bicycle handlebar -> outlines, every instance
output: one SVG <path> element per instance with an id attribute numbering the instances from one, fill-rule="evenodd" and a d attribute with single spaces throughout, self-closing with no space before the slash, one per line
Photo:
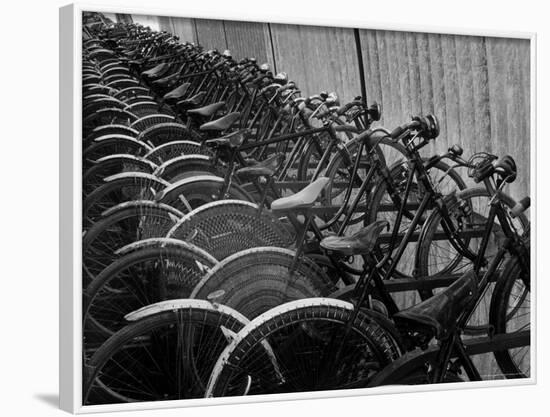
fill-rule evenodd
<path id="1" fill-rule="evenodd" d="M 403 135 L 407 134 L 411 131 L 417 131 L 421 132 L 423 137 L 427 140 L 434 139 L 439 135 L 439 124 L 437 119 L 433 114 L 429 114 L 425 116 L 417 116 L 413 117 L 412 121 L 404 124 L 396 128 L 391 132 L 390 137 L 394 140 L 400 139 Z"/>
<path id="2" fill-rule="evenodd" d="M 531 197 L 525 197 L 521 200 L 511 209 L 510 214 L 512 218 L 516 218 L 517 217 L 529 208 L 531 203 L 530 198 Z"/>

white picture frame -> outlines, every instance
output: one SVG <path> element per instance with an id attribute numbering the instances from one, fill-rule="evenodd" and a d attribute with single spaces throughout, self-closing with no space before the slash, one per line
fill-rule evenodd
<path id="1" fill-rule="evenodd" d="M 221 16 L 213 14 L 191 15 L 182 10 L 156 10 L 152 8 L 136 8 L 101 6 L 79 3 L 60 8 L 60 115 L 60 256 L 60 406 L 63 410 L 74 413 L 88 413 L 110 411 L 123 411 L 257 402 L 369 395 L 440 390 L 441 386 L 387 387 L 332 392 L 298 393 L 263 396 L 186 400 L 143 403 L 83 406 L 81 402 L 82 380 L 82 354 L 81 327 L 82 303 L 81 274 L 82 204 L 80 196 L 82 191 L 81 142 L 82 119 L 81 112 L 82 103 L 80 91 L 82 11 L 91 11 L 145 15 L 240 20 L 238 14 Z M 370 22 L 360 25 L 355 22 L 305 20 L 289 16 L 282 21 L 278 19 L 275 23 L 281 23 L 344 27 L 359 27 L 367 29 L 409 31 L 465 35 L 503 37 L 528 39 L 530 43 L 530 131 L 531 135 L 530 160 L 530 181 L 531 197 L 535 200 L 536 140 L 536 84 L 535 80 L 536 62 L 536 34 L 523 32 L 477 31 L 449 28 L 379 24 Z M 537 356 L 536 331 L 531 332 L 531 377 L 526 379 L 454 384 L 448 384 L 445 389 L 461 389 L 477 387 L 523 385 L 536 383 Z M 536 209 L 533 205 L 531 209 L 532 235 L 536 240 Z M 533 274 L 537 272 L 535 250 L 531 252 Z M 532 322 L 536 330 L 536 315 L 532 309 Z M 265 17 L 246 21 L 267 21 Z M 536 307 L 536 283 L 533 292 Z"/>

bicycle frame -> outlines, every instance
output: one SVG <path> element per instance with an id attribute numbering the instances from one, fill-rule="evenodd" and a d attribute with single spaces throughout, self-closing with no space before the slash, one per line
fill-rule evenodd
<path id="1" fill-rule="evenodd" d="M 514 256 L 520 261 L 521 268 L 529 268 L 524 263 L 526 252 L 525 246 L 514 231 L 506 212 L 499 201 L 499 191 L 495 189 L 490 179 L 485 179 L 485 184 L 492 198 L 486 228 L 480 246 L 480 250 L 473 264 L 476 277 L 480 273 L 484 263 L 484 254 L 497 218 L 506 238 L 478 282 L 477 295 L 462 311 L 456 323 L 455 330 L 437 346 L 433 346 L 420 352 L 416 350 L 407 353 L 384 371 L 380 378 L 387 378 L 389 374 L 394 379 L 398 379 L 400 375 L 404 376 L 430 362 L 433 371 L 430 377 L 430 383 L 439 383 L 444 382 L 450 363 L 454 360 L 462 366 L 470 381 L 481 381 L 482 377 L 470 356 L 505 349 L 515 348 L 530 345 L 530 330 L 520 331 L 510 334 L 493 336 L 491 327 L 488 328 L 489 337 L 479 338 L 475 340 L 462 340 L 461 335 L 478 306 L 499 266 L 507 254 Z M 521 275 L 527 288 L 530 286 Z"/>

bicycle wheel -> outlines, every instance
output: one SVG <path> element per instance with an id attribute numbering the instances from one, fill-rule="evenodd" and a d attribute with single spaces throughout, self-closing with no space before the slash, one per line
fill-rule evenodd
<path id="1" fill-rule="evenodd" d="M 439 211 L 432 214 L 428 220 L 422 234 L 418 256 L 418 268 L 420 277 L 430 277 L 464 273 L 466 269 L 471 267 L 471 261 L 458 252 L 452 245 L 447 238 L 443 236 L 442 217 Z M 484 187 L 476 187 L 464 190 L 456 194 L 456 199 L 450 201 L 447 206 L 449 215 L 457 230 L 464 233 L 463 241 L 474 254 L 478 253 L 483 233 L 485 229 L 491 197 Z M 492 238 L 486 251 L 486 260 L 490 261 L 498 248 L 499 241 L 503 236 L 499 226 L 498 219 L 495 219 Z M 529 223 L 523 213 L 511 221 L 521 235 Z M 513 208 L 516 203 L 511 197 L 501 193 L 500 197 L 503 205 L 507 210 Z M 469 234 L 465 232 L 473 232 Z"/>
<path id="2" fill-rule="evenodd" d="M 114 108 L 125 109 L 126 104 L 110 96 L 101 97 L 86 101 L 86 103 L 83 103 L 83 114 L 86 115 L 91 114 L 103 108 Z"/>
<path id="3" fill-rule="evenodd" d="M 132 311 L 162 300 L 181 298 L 188 298 L 196 284 L 217 262 L 213 257 L 195 246 L 169 239 L 150 239 L 134 243 L 136 249 L 128 253 L 121 253 L 120 257 L 99 273 L 85 289 L 83 301 L 83 326 L 87 343 L 91 346 L 103 340 L 124 326 L 124 316 Z"/>
<path id="4" fill-rule="evenodd" d="M 104 108 L 86 116 L 83 120 L 83 132 L 85 136 L 94 129 L 102 125 L 117 124 L 129 125 L 137 120 L 137 116 L 125 110 L 122 109 L 116 108 Z"/>
<path id="5" fill-rule="evenodd" d="M 213 157 L 213 152 L 209 149 L 201 146 L 195 142 L 189 141 L 174 141 L 165 143 L 153 149 L 146 154 L 144 158 L 149 160 L 159 165 L 160 165 L 176 157 L 193 154 L 204 155 L 211 157 Z"/>
<path id="6" fill-rule="evenodd" d="M 156 237 L 164 237 L 182 215 L 179 211 L 169 206 L 146 200 L 123 203 L 108 210 L 102 219 L 92 225 L 84 234 L 82 243 L 83 277 L 84 288 L 99 273 L 116 259 L 116 250 L 136 241 Z"/>
<path id="7" fill-rule="evenodd" d="M 236 200 L 224 200 L 206 204 L 185 215 L 168 233 L 167 237 L 178 239 L 191 243 L 205 250 L 220 261 L 233 254 L 246 249 L 265 246 L 286 247 L 291 245 L 295 237 L 293 233 L 267 210 L 259 211 L 259 207 L 255 204 L 248 202 Z"/>
<path id="8" fill-rule="evenodd" d="M 323 204 L 328 205 L 343 206 L 348 187 L 352 187 L 348 203 L 351 204 L 357 196 L 360 187 L 364 181 L 371 166 L 371 156 L 367 155 L 366 148 L 361 155 L 358 155 L 360 144 L 363 139 L 354 139 L 346 144 L 346 149 L 336 153 L 330 162 L 325 175 L 330 179 L 323 195 Z M 374 149 L 374 153 L 382 162 L 383 166 L 388 160 L 393 164 L 397 161 L 402 161 L 406 160 L 406 150 L 401 146 L 383 138 Z M 380 177 L 376 171 L 374 177 L 370 179 L 371 184 L 367 188 L 360 202 L 365 208 L 370 209 L 372 195 L 371 194 L 374 187 L 380 181 Z M 368 212 L 363 208 L 351 214 L 349 221 L 350 233 L 352 233 L 353 225 L 359 224 L 363 226 Z M 353 166 L 357 158 L 360 158 L 355 181 L 351 185 L 351 176 Z M 332 216 L 326 216 L 324 220 L 329 221 Z M 336 231 L 340 224 L 339 221 L 335 226 Z"/>
<path id="9" fill-rule="evenodd" d="M 125 173 L 119 174 L 106 178 L 104 184 L 93 191 L 86 197 L 83 203 L 83 222 L 85 226 L 89 226 L 99 219 L 104 211 L 123 202 L 135 200 L 152 200 L 158 193 L 169 185 L 169 183 L 153 175 L 139 172 L 137 173 Z"/>
<path id="10" fill-rule="evenodd" d="M 332 139 L 328 133 L 329 132 L 321 132 L 306 145 L 302 155 L 301 156 L 297 170 L 297 177 L 299 181 L 310 181 L 312 180 L 314 172 L 319 168 L 322 173 L 328 166 L 332 158 L 327 159 L 324 166 L 318 167 L 324 152 Z M 354 133 L 350 131 L 341 131 L 337 133 L 343 143 L 350 141 Z M 334 147 L 332 151 L 336 153 L 338 148 Z"/>
<path id="11" fill-rule="evenodd" d="M 147 128 L 140 133 L 137 139 L 147 143 L 153 148 L 169 142 L 179 140 L 183 141 L 184 140 L 194 142 L 198 148 L 200 145 L 201 136 L 194 131 L 179 123 L 171 122 L 165 122 L 163 123 L 155 124 Z"/>
<path id="12" fill-rule="evenodd" d="M 165 189 L 163 191 L 159 197 L 159 201 L 172 206 L 185 213 L 187 213 L 205 204 L 215 201 L 225 199 L 234 199 L 248 201 L 253 200 L 243 189 L 232 182 L 227 193 L 223 195 L 222 191 L 224 187 L 224 179 L 216 176 L 208 175 L 199 175 L 183 179 L 172 184 Z"/>
<path id="13" fill-rule="evenodd" d="M 93 130 L 87 135 L 83 141 L 83 149 L 85 149 L 93 143 L 94 143 L 95 139 L 105 136 L 114 135 L 128 136 L 126 137 L 136 138 L 139 132 L 124 125 L 109 125 L 105 125 L 99 126 Z"/>
<path id="14" fill-rule="evenodd" d="M 137 156 L 142 156 L 149 152 L 151 149 L 147 144 L 137 141 L 135 138 L 116 134 L 108 135 L 97 138 L 87 146 L 83 153 L 83 160 L 88 161 L 96 161 L 101 158 L 112 155 L 119 154 L 127 154 Z"/>
<path id="15" fill-rule="evenodd" d="M 99 348 L 85 366 L 86 374 L 83 390 L 83 403 L 87 405 L 143 401 L 173 400 L 204 397 L 207 381 L 218 357 L 228 343 L 225 332 L 229 331 L 235 333 L 242 329 L 247 322 L 240 314 L 224 306 L 214 306 L 208 302 L 200 300 L 181 300 L 169 310 L 143 318 L 124 327 Z"/>
<path id="16" fill-rule="evenodd" d="M 199 175 L 213 175 L 223 177 L 225 173 L 224 171 L 224 167 L 215 163 L 212 157 L 204 155 L 198 155 L 192 154 L 190 155 L 177 156 L 167 161 L 158 167 L 155 172 L 155 175 L 169 182 L 173 183 L 183 179 Z"/>
<path id="17" fill-rule="evenodd" d="M 367 311 L 359 310 L 354 318 L 353 304 L 338 300 L 314 298 L 290 302 L 268 311 L 255 319 L 243 328 L 229 346 L 223 351 L 214 367 L 206 392 L 207 397 L 242 395 L 243 380 L 248 382 L 247 393 L 251 395 L 358 388 L 365 387 L 376 373 L 400 354 L 400 349 L 380 324 Z"/>
<path id="18" fill-rule="evenodd" d="M 128 111 L 133 113 L 139 118 L 153 114 L 165 113 L 163 111 L 159 110 L 159 106 L 157 102 L 153 101 L 141 101 L 143 102 L 138 102 L 128 105 L 124 108 Z"/>
<path id="19" fill-rule="evenodd" d="M 419 280 L 431 277 L 446 277 L 459 276 L 472 266 L 472 262 L 452 246 L 443 230 L 441 223 L 442 218 L 439 211 L 434 211 L 426 223 L 419 242 L 418 265 Z M 482 238 L 485 231 L 491 197 L 483 186 L 468 189 L 456 194 L 455 200 L 446 205 L 451 219 L 457 231 L 464 236 L 460 238 L 473 254 L 478 254 Z M 492 303 L 492 294 L 495 288 L 495 283 L 490 283 L 485 292 L 479 299 L 476 308 L 465 329 L 467 334 L 483 334 L 487 332 Z M 498 250 L 501 241 L 504 237 L 496 218 L 492 233 L 484 258 L 490 263 Z M 511 221 L 520 234 L 525 230 L 529 222 L 523 214 Z M 505 208 L 510 209 L 516 204 L 511 197 L 501 194 L 501 201 Z M 439 290 L 424 290 L 419 292 L 420 298 L 425 299 L 430 297 Z M 500 265 L 497 270 L 499 274 L 505 271 L 504 267 Z"/>
<path id="20" fill-rule="evenodd" d="M 530 330 L 530 272 L 523 269 L 518 259 L 511 257 L 504 266 L 502 275 L 497 282 L 493 295 L 491 305 L 490 323 L 494 326 L 495 334 L 508 334 L 523 331 Z M 506 378 L 530 378 L 530 345 L 507 350 L 494 351 L 494 355 L 499 367 Z"/>
<path id="21" fill-rule="evenodd" d="M 103 184 L 105 178 L 114 175 L 124 172 L 139 172 L 152 173 L 158 166 L 145 158 L 127 154 L 116 154 L 103 157 L 95 161 L 93 165 L 84 172 L 82 180 L 83 188 L 83 193 L 86 195 Z"/>
<path id="22" fill-rule="evenodd" d="M 377 220 L 388 220 L 391 229 L 395 224 L 397 217 L 397 210 L 388 191 L 388 184 L 384 181 L 380 181 L 375 190 L 371 202 L 366 222 L 370 224 Z M 458 172 L 451 170 L 448 165 L 441 161 L 428 171 L 433 186 L 443 194 L 466 189 L 465 184 Z M 413 278 L 418 242 L 414 240 L 408 243 L 402 255 L 398 261 L 394 274 L 395 277 Z M 409 169 L 406 163 L 398 163 L 392 167 L 391 172 L 392 181 L 399 194 L 403 195 L 409 173 Z M 416 183 L 413 183 L 407 202 L 412 207 L 419 204 L 423 196 Z M 403 236 L 411 227 L 412 218 L 403 215 L 398 233 Z M 387 244 L 379 244 L 377 248 L 378 256 L 382 257 L 386 255 L 389 249 Z M 420 233 L 423 224 L 421 222 L 417 227 L 416 233 Z M 408 211 L 414 216 L 417 210 L 412 208 Z"/>
<path id="23" fill-rule="evenodd" d="M 335 286 L 319 267 L 312 262 L 308 257 L 303 257 L 294 262 L 295 252 L 287 249 L 271 247 L 260 247 L 239 252 L 226 258 L 217 265 L 197 283 L 190 297 L 194 298 L 205 299 L 216 290 L 219 296 L 217 301 L 235 309 L 250 319 L 255 317 L 274 307 L 292 300 L 316 297 L 324 297 L 334 291 Z"/>
<path id="24" fill-rule="evenodd" d="M 130 125 L 131 128 L 141 132 L 145 131 L 148 128 L 158 124 L 166 123 L 170 123 L 175 120 L 174 116 L 163 114 L 152 114 L 144 116 L 140 118 L 136 118 Z"/>

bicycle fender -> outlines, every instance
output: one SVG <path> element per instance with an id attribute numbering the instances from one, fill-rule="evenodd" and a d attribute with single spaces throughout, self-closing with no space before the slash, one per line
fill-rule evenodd
<path id="1" fill-rule="evenodd" d="M 160 178 L 155 175 L 141 172 L 125 172 L 123 173 L 119 173 L 105 178 L 104 181 L 105 183 L 115 181 L 124 178 L 138 178 L 144 180 L 148 180 L 162 183 L 166 186 L 170 186 L 170 183 Z"/>
<path id="2" fill-rule="evenodd" d="M 110 208 L 102 212 L 101 216 L 106 217 L 114 214 L 124 210 L 125 209 L 135 207 L 142 207 L 144 210 L 144 215 L 146 215 L 148 208 L 157 208 L 162 209 L 166 211 L 171 215 L 175 216 L 178 220 L 185 215 L 180 211 L 173 207 L 166 204 L 160 203 L 150 200 L 132 200 L 130 201 L 124 202 Z"/>
<path id="3" fill-rule="evenodd" d="M 167 311 L 174 311 L 186 309 L 216 310 L 233 317 L 244 326 L 249 323 L 249 320 L 239 312 L 227 306 L 210 302 L 206 300 L 192 299 L 177 299 L 175 300 L 167 300 L 151 304 L 129 313 L 125 315 L 125 320 L 132 322 L 160 313 Z"/>
<path id="4" fill-rule="evenodd" d="M 195 252 L 201 255 L 210 261 L 212 265 L 217 265 L 218 261 L 207 252 L 196 246 L 177 239 L 167 238 L 149 238 L 134 242 L 129 244 L 117 250 L 114 254 L 121 256 L 146 248 L 153 247 L 165 247 L 178 248 Z M 200 267 L 204 269 L 204 273 L 209 272 L 209 269 L 205 266 Z"/>

